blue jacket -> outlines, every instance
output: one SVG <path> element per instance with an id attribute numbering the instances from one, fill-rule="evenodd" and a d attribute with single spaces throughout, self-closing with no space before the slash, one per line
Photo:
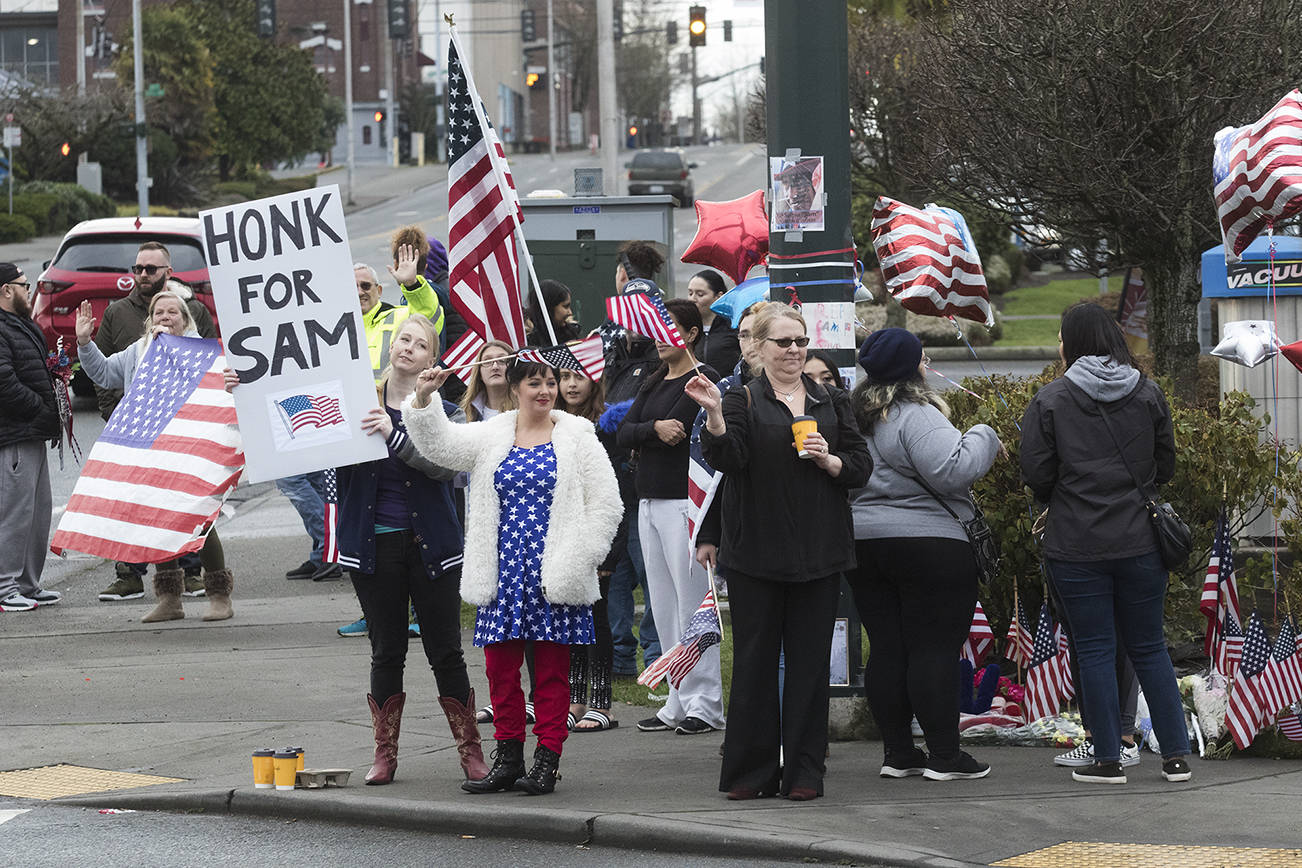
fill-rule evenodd
<path id="1" fill-rule="evenodd" d="M 463 558 L 463 529 L 457 518 L 451 481 L 456 473 L 434 464 L 420 454 L 410 440 L 403 424 L 398 422 L 387 441 L 389 455 L 385 459 L 337 468 L 339 507 L 338 526 L 339 562 L 345 568 L 365 573 L 374 573 L 376 569 L 375 509 L 377 500 L 380 461 L 395 462 L 400 469 L 408 490 L 408 502 L 411 512 L 411 529 L 429 574 L 434 577 L 461 565 Z M 465 416 L 456 406 L 445 401 L 444 410 L 454 422 L 465 422 Z"/>

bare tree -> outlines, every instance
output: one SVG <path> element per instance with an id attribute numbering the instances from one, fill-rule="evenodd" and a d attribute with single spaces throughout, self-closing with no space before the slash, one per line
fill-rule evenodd
<path id="1" fill-rule="evenodd" d="M 916 147 L 894 149 L 892 167 L 917 185 L 945 189 L 973 203 L 996 204 L 1018 220 L 1055 227 L 1073 239 L 1107 240 L 1114 261 L 1142 264 L 1151 282 L 1150 337 L 1159 372 L 1174 376 L 1181 391 L 1192 390 L 1198 345 L 1196 319 L 1198 253 L 1220 239 L 1210 193 L 1213 134 L 1221 127 L 1253 122 L 1302 78 L 1302 0 L 1222 0 L 1212 3 L 1163 0 L 951 0 L 946 16 L 928 19 L 913 49 L 910 122 Z"/>

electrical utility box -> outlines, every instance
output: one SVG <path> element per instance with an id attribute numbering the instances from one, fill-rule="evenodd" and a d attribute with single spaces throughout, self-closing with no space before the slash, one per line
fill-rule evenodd
<path id="1" fill-rule="evenodd" d="M 524 217 L 523 230 L 539 280 L 556 279 L 571 289 L 574 314 L 584 335 L 605 321 L 605 300 L 613 294 L 618 249 L 631 239 L 653 243 L 666 260 L 660 272 L 650 277 L 669 299 L 677 294 L 673 268 L 677 258 L 673 246 L 673 218 L 676 202 L 669 194 L 648 196 L 528 198 L 520 199 Z M 526 305 L 534 290 L 521 256 L 521 286 L 528 286 Z"/>

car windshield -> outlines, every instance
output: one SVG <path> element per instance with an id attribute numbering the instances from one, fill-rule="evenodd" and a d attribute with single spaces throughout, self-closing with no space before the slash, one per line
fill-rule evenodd
<path id="1" fill-rule="evenodd" d="M 68 271 L 127 273 L 134 262 L 141 240 L 138 235 L 116 236 L 96 235 L 70 239 L 51 265 Z M 160 241 L 169 249 L 173 270 L 180 273 L 205 270 L 206 266 L 199 240 L 182 236 L 170 236 L 155 239 Z"/>
<path id="2" fill-rule="evenodd" d="M 681 170 L 682 164 L 680 155 L 667 152 L 644 152 L 634 156 L 633 163 L 633 168 L 642 169 L 662 169 Z"/>

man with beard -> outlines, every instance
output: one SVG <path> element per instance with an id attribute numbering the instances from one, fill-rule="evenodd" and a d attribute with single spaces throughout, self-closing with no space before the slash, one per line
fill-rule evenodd
<path id="1" fill-rule="evenodd" d="M 0 262 L 0 467 L 4 467 L 0 477 L 0 612 L 25 611 L 59 602 L 61 594 L 40 588 L 40 579 L 45 560 L 51 517 L 51 494 L 46 441 L 58 442 L 60 435 L 59 415 L 51 377 L 46 365 L 45 337 L 31 319 L 30 281 L 15 264 Z"/>
<path id="2" fill-rule="evenodd" d="M 153 296 L 165 287 L 172 274 L 170 253 L 164 245 L 154 240 L 140 245 L 132 271 L 136 283 L 128 295 L 112 302 L 106 309 L 94 341 L 106 358 L 127 349 L 144 335 L 149 303 Z M 98 596 L 101 601 L 115 601 L 137 599 L 144 595 L 143 577 L 146 565 L 117 562 L 115 566 L 117 580 Z M 200 337 L 217 338 L 217 332 L 209 310 L 191 294 L 185 301 Z M 186 572 L 184 596 L 201 596 L 204 592 L 200 573 L 201 567 L 197 553 L 181 556 L 180 565 Z M 106 422 L 124 395 L 120 390 L 101 389 L 97 385 L 96 392 L 101 415 Z"/>

